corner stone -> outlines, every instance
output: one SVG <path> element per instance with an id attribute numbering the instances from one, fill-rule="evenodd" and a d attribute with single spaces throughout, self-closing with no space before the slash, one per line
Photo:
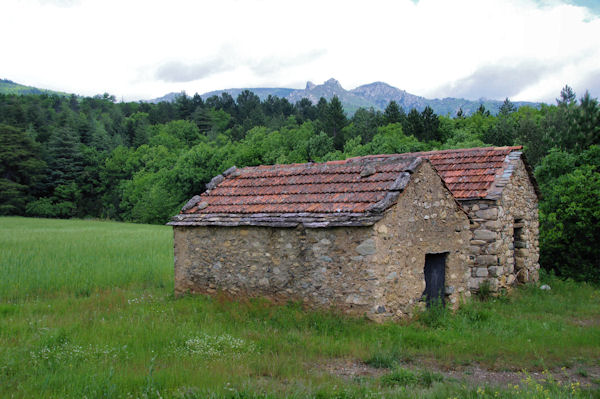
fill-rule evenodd
<path id="1" fill-rule="evenodd" d="M 494 220 L 498 218 L 498 209 L 496 208 L 489 208 L 487 209 L 483 209 L 476 212 L 475 213 L 476 217 L 483 219 L 490 220 Z"/>
<path id="2" fill-rule="evenodd" d="M 488 241 L 492 241 L 496 239 L 497 235 L 497 233 L 489 230 L 481 229 L 475 231 L 473 236 L 474 240 Z"/>
<path id="3" fill-rule="evenodd" d="M 477 269 L 476 267 L 475 276 L 478 277 L 487 277 L 488 275 L 488 271 L 487 267 L 478 267 Z"/>
<path id="4" fill-rule="evenodd" d="M 476 261 L 478 265 L 496 265 L 497 263 L 497 256 L 491 255 L 479 255 L 476 257 Z"/>

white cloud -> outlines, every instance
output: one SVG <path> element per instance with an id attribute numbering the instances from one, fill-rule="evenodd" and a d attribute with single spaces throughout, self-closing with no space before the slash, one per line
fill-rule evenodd
<path id="1" fill-rule="evenodd" d="M 153 0 L 3 0 L 0 4 L 0 14 L 4 16 L 0 29 L 5 57 L 0 64 L 0 76 L 25 84 L 89 95 L 107 91 L 127 100 L 160 96 L 171 91 L 203 92 L 222 88 L 262 86 L 301 87 L 306 80 L 320 82 L 335 76 L 346 89 L 374 81 L 383 81 L 416 94 L 432 96 L 460 94 L 477 97 L 510 97 L 516 100 L 552 100 L 566 83 L 575 86 L 597 81 L 600 58 L 600 21 L 585 8 L 553 0 L 542 1 L 422 0 L 417 3 L 407 0 L 351 1 L 331 1 L 225 0 L 217 2 L 183 0 L 168 2 Z M 479 88 L 475 76 L 498 79 Z M 464 82 L 471 82 L 473 87 L 464 91 Z M 504 79 L 507 92 L 501 96 Z"/>

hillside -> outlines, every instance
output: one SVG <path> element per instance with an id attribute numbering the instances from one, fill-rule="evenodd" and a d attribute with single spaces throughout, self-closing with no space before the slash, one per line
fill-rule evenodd
<path id="1" fill-rule="evenodd" d="M 0 94 L 9 94 L 26 95 L 47 94 L 51 95 L 53 94 L 63 96 L 68 95 L 67 93 L 38 88 L 19 84 L 7 79 L 0 79 Z"/>
<path id="2" fill-rule="evenodd" d="M 482 103 L 492 114 L 497 114 L 503 102 L 489 99 L 480 99 L 476 101 L 458 98 L 430 99 L 412 94 L 383 82 L 376 82 L 359 86 L 350 90 L 344 89 L 336 79 L 332 78 L 319 85 L 309 81 L 304 89 L 278 88 L 236 88 L 212 91 L 200 95 L 204 99 L 227 92 L 235 99 L 243 90 L 248 90 L 254 93 L 262 100 L 266 99 L 269 95 L 285 98 L 293 104 L 306 97 L 315 105 L 322 96 L 328 100 L 336 96 L 340 99 L 346 112 L 351 115 L 359 108 L 373 108 L 380 111 L 384 110 L 391 100 L 395 101 L 407 112 L 414 107 L 421 112 L 426 106 L 430 106 L 436 114 L 454 116 L 461 108 L 466 115 L 474 113 Z M 182 93 L 171 93 L 148 101 L 154 103 L 174 100 Z M 538 107 L 539 103 L 525 102 L 513 102 L 517 107 L 528 105 Z"/>

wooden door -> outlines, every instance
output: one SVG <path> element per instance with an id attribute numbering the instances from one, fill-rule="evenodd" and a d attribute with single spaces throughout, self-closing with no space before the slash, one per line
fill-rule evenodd
<path id="1" fill-rule="evenodd" d="M 444 306 L 445 277 L 446 253 L 440 254 L 426 254 L 424 271 L 426 286 L 424 294 L 425 295 L 428 307 L 435 303 L 440 303 Z"/>

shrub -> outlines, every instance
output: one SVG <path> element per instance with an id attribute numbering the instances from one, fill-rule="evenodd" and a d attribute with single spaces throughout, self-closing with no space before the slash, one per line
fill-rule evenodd
<path id="1" fill-rule="evenodd" d="M 378 352 L 374 354 L 364 362 L 368 365 L 377 368 L 392 368 L 397 362 L 399 354 L 395 349 L 391 351 L 383 352 Z"/>
<path id="2" fill-rule="evenodd" d="M 409 369 L 399 368 L 388 374 L 383 376 L 381 380 L 383 386 L 419 386 L 428 388 L 432 386 L 434 382 L 439 382 L 443 381 L 443 376 L 437 373 L 426 370 L 417 371 L 413 371 Z"/>
<path id="3" fill-rule="evenodd" d="M 418 320 L 424 325 L 431 328 L 438 328 L 446 325 L 449 315 L 449 311 L 445 308 L 443 303 L 439 302 L 433 302 L 426 310 L 418 314 Z"/>
<path id="4" fill-rule="evenodd" d="M 491 298 L 492 294 L 491 284 L 489 280 L 484 280 L 479 286 L 479 288 L 476 295 L 479 300 L 483 302 L 488 300 Z"/>

